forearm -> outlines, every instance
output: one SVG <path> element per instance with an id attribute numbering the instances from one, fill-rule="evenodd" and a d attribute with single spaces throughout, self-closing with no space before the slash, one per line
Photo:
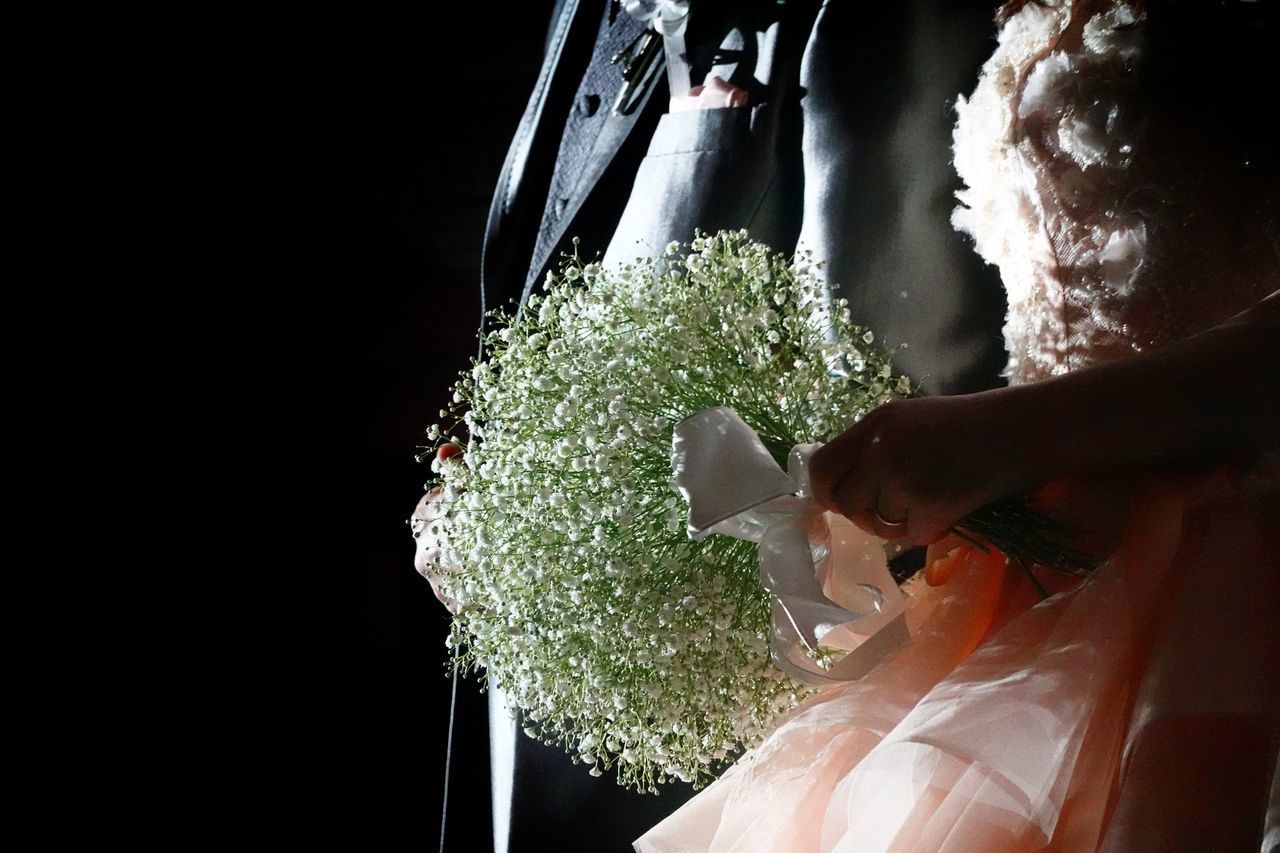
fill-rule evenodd
<path id="1" fill-rule="evenodd" d="M 1170 347 L 1099 365 L 1036 384 L 999 390 L 1000 402 L 1013 426 L 1031 479 L 1042 481 L 1121 469 L 1206 464 L 1248 457 L 1280 443 L 1280 298 L 1273 296 L 1226 324 Z"/>
<path id="2" fill-rule="evenodd" d="M 919 544 L 932 542 L 964 516 L 997 498 L 1027 494 L 1052 481 L 1071 478 L 1122 478 L 1135 469 L 1171 470 L 1239 460 L 1249 462 L 1257 452 L 1280 445 L 1280 298 L 1273 296 L 1236 320 L 1174 346 L 1102 364 L 1039 383 L 959 396 L 923 397 L 891 402 L 878 408 L 813 454 L 809 468 L 816 503 L 850 518 L 863 529 L 888 538 L 906 536 Z"/>

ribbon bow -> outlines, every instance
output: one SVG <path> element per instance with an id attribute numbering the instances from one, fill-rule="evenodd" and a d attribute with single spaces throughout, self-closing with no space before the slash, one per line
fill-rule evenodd
<path id="1" fill-rule="evenodd" d="M 820 444 L 800 444 L 791 451 L 785 473 L 769 454 L 757 434 L 729 407 L 713 407 L 694 414 L 676 426 L 673 437 L 672 464 L 677 488 L 689 503 L 688 535 L 695 540 L 717 532 L 759 544 L 760 578 L 772 601 L 771 651 L 775 665 L 806 685 L 822 685 L 861 677 L 887 653 L 909 641 L 903 595 L 889 572 L 882 540 L 865 533 L 841 516 L 823 511 L 812 502 L 807 463 Z"/>

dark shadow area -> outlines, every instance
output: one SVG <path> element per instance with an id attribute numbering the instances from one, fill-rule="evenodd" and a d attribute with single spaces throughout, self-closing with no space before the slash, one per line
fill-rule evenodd
<path id="1" fill-rule="evenodd" d="M 289 135 L 297 148 L 279 171 L 299 177 L 299 195 L 286 201 L 278 243 L 295 242 L 306 254 L 262 296 L 282 315 L 274 342 L 287 364 L 277 385 L 287 410 L 281 438 L 292 446 L 266 449 L 290 470 L 304 469 L 280 499 L 278 525 L 297 535 L 279 559 L 263 563 L 287 585 L 286 612 L 274 616 L 285 650 L 277 672 L 267 675 L 269 700 L 252 716 L 255 741 L 251 782 L 297 821 L 288 836 L 357 845 L 363 849 L 437 849 L 451 686 L 446 667 L 447 614 L 412 567 L 414 546 L 406 524 L 430 471 L 413 458 L 457 374 L 475 352 L 480 310 L 479 269 L 488 206 L 508 147 L 537 77 L 552 1 L 485 10 L 439 7 L 315 22 L 299 32 L 307 47 L 285 58 L 303 104 L 288 97 L 280 110 L 306 113 Z M 465 831 L 487 846 L 489 827 L 487 731 L 482 696 L 474 682 L 460 685 L 454 789 L 472 815 Z"/>

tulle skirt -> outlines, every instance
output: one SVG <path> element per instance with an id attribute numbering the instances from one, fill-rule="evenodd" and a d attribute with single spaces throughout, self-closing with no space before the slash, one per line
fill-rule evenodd
<path id="1" fill-rule="evenodd" d="M 1273 850 L 1280 841 L 1276 756 L 1280 738 L 1280 576 L 1276 563 L 1280 516 L 1275 498 L 1219 502 L 1188 511 L 1185 498 L 1168 489 L 1146 493 L 1131 516 L 1119 549 L 1088 579 L 1031 606 L 1027 579 L 990 556 L 970 550 L 945 586 L 909 588 L 914 642 L 860 680 L 823 690 L 786 717 L 767 739 L 693 800 L 636 842 L 639 853 L 790 851 L 1200 851 Z"/>

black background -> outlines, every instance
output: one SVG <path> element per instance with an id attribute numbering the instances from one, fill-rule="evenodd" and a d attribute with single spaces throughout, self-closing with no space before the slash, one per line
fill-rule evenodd
<path id="1" fill-rule="evenodd" d="M 508 147 L 537 77 L 553 2 L 540 2 L 465 8 L 434 4 L 411 12 L 315 20 L 296 34 L 301 49 L 280 54 L 280 91 L 262 98 L 284 142 L 260 170 L 282 203 L 263 220 L 268 242 L 284 248 L 281 271 L 266 298 L 275 315 L 278 381 L 262 383 L 277 390 L 281 429 L 267 455 L 300 474 L 286 485 L 274 526 L 294 534 L 266 569 L 285 580 L 285 609 L 275 614 L 283 651 L 256 721 L 247 780 L 296 819 L 288 838 L 434 850 L 438 842 L 450 695 L 446 650 L 447 615 L 413 567 L 413 543 L 406 523 L 431 472 L 413 456 L 449 395 L 449 385 L 475 352 L 480 313 L 479 268 L 488 207 Z M 483 847 L 490 836 L 487 730 L 477 714 L 484 700 L 474 681 L 460 683 L 452 796 L 465 800 L 469 827 L 457 827 Z M 468 849 L 451 829 L 450 849 Z"/>

